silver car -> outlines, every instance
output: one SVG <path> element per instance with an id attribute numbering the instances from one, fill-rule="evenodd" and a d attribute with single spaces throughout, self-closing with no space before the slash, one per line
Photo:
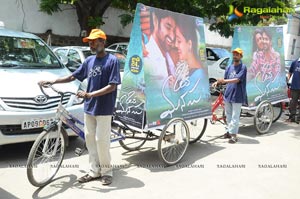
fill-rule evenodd
<path id="1" fill-rule="evenodd" d="M 66 56 L 67 60 L 65 64 L 72 72 L 76 70 L 83 62 L 88 56 L 92 55 L 92 52 L 91 52 L 89 47 L 85 46 L 65 46 L 61 47 L 57 47 L 53 49 L 54 52 L 63 59 L 64 59 Z M 122 53 L 116 50 L 108 49 L 106 47 L 106 52 L 110 53 L 116 56 L 118 59 L 120 63 L 120 68 L 121 72 L 123 72 L 126 58 L 126 56 Z"/>
<path id="2" fill-rule="evenodd" d="M 42 132 L 44 126 L 50 124 L 54 117 L 59 100 L 59 95 L 49 91 L 50 98 L 45 97 L 40 90 L 37 84 L 40 80 L 52 80 L 70 74 L 70 71 L 63 65 L 55 54 L 51 50 L 42 39 L 32 34 L 5 29 L 3 26 L 0 30 L 0 121 L 0 145 L 31 141 L 35 140 L 39 133 Z M 67 94 L 63 100 L 63 104 L 70 113 L 81 120 L 83 119 L 83 105 L 75 105 L 79 100 L 73 96 Z M 67 84 L 58 84 L 54 86 L 59 90 L 66 91 L 77 92 L 81 85 L 79 81 L 74 81 Z"/>

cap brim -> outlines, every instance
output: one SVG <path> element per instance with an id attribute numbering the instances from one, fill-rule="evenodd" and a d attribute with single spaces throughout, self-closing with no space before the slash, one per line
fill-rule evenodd
<path id="1" fill-rule="evenodd" d="M 93 40 L 93 39 L 89 37 L 86 37 L 81 40 L 85 43 L 89 41 L 89 40 Z"/>

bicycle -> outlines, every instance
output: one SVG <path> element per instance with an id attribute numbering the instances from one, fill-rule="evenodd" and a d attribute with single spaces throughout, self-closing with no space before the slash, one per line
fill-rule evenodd
<path id="1" fill-rule="evenodd" d="M 66 149 L 68 145 L 68 135 L 63 125 L 71 129 L 77 135 L 84 140 L 84 133 L 81 129 L 77 124 L 84 126 L 84 123 L 79 120 L 70 114 L 64 107 L 62 103 L 65 94 L 77 95 L 72 92 L 62 92 L 56 89 L 50 84 L 45 86 L 45 88 L 51 88 L 55 92 L 61 96 L 56 112 L 55 120 L 47 126 L 45 126 L 43 131 L 37 138 L 34 143 L 30 151 L 27 163 L 27 176 L 30 183 L 35 186 L 40 187 L 44 186 L 51 181 L 58 171 L 63 160 Z M 119 132 L 112 129 L 111 132 L 111 142 L 120 141 L 124 140 L 125 136 Z M 81 155 L 84 150 L 77 148 L 75 152 L 77 155 Z M 42 86 L 39 85 L 42 92 L 48 99 L 49 97 L 45 92 Z M 79 104 L 83 102 L 83 101 L 77 104 Z"/>
<path id="2" fill-rule="evenodd" d="M 216 124 L 214 123 L 219 122 L 225 125 L 227 124 L 226 119 L 225 110 L 225 106 L 224 102 L 223 93 L 225 89 L 226 88 L 221 85 L 219 85 L 213 88 L 212 86 L 213 93 L 214 92 L 220 93 L 219 94 L 217 98 L 212 104 L 212 116 L 211 121 L 210 119 L 211 124 Z"/>
<path id="3" fill-rule="evenodd" d="M 111 142 L 118 141 L 125 150 L 131 151 L 140 149 L 147 140 L 158 140 L 158 154 L 160 159 L 164 162 L 166 166 L 170 166 L 179 162 L 183 157 L 187 149 L 188 145 L 197 142 L 203 135 L 207 126 L 207 119 L 195 119 L 186 122 L 180 118 L 173 118 L 165 125 L 163 129 L 156 129 L 156 133 L 149 130 L 137 130 L 126 124 L 114 113 L 113 115 L 112 126 L 118 130 L 111 129 Z M 30 183 L 35 186 L 40 187 L 44 186 L 51 181 L 58 171 L 63 160 L 66 148 L 68 145 L 68 137 L 63 125 L 65 125 L 75 132 L 74 133 L 84 140 L 84 133 L 76 124 L 84 125 L 81 121 L 76 118 L 66 111 L 62 104 L 63 95 L 68 94 L 75 95 L 75 93 L 69 92 L 60 92 L 51 85 L 47 85 L 46 88 L 50 88 L 61 96 L 60 101 L 58 105 L 54 122 L 49 125 L 44 127 L 44 131 L 38 136 L 30 151 L 27 163 L 27 176 Z M 77 148 L 75 152 L 77 155 L 81 155 L 83 150 Z M 49 97 L 41 86 L 39 87 L 45 96 Z M 156 134 L 160 131 L 160 136 Z"/>
<path id="4" fill-rule="evenodd" d="M 258 134 L 263 134 L 269 131 L 270 127 L 271 127 L 272 123 L 276 122 L 281 116 L 283 110 L 282 103 L 280 102 L 272 104 L 266 100 L 261 102 L 258 106 L 253 108 L 249 108 L 245 106 L 242 106 L 242 111 L 241 109 L 240 117 L 254 117 L 253 119 L 254 125 Z M 225 107 L 223 93 L 226 88 L 220 85 L 219 85 L 214 88 L 211 88 L 216 90 L 219 94 L 217 98 L 212 104 L 212 114 L 211 123 L 214 124 L 217 122 L 219 122 L 225 125 L 227 124 L 225 112 Z M 255 111 L 254 115 L 253 113 L 252 115 L 251 111 Z"/>

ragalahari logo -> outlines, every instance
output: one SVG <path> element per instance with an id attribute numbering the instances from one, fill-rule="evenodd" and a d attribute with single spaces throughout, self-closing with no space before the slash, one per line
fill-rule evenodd
<path id="1" fill-rule="evenodd" d="M 243 13 L 237 10 L 239 9 L 235 8 L 233 7 L 235 6 L 231 5 L 229 7 L 228 20 L 230 23 L 233 19 L 237 19 L 243 16 Z"/>

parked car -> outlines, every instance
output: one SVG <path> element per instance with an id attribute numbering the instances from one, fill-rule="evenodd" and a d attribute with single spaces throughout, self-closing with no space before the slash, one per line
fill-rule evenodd
<path id="1" fill-rule="evenodd" d="M 210 65 L 214 62 L 215 62 L 224 57 L 231 57 L 231 54 L 227 49 L 223 48 L 216 48 L 206 47 L 206 53 L 208 64 L 209 65 Z"/>
<path id="2" fill-rule="evenodd" d="M 52 80 L 62 76 L 69 75 L 70 71 L 61 63 L 59 59 L 46 44 L 42 39 L 32 34 L 10 30 L 0 27 L 0 85 L 1 89 L 0 96 L 0 145 L 18 143 L 30 141 L 34 141 L 45 125 L 48 125 L 54 118 L 60 96 L 54 93 L 49 91 L 50 98 L 46 98 L 41 92 L 37 83 L 41 80 Z M 74 105 L 80 101 L 75 96 L 67 95 L 64 98 L 63 103 L 68 111 L 73 115 L 83 120 L 83 105 Z M 81 85 L 79 81 L 74 81 L 67 84 L 58 84 L 54 86 L 61 91 L 68 91 L 77 92 Z M 69 134 L 70 132 L 68 129 L 66 129 Z"/>
<path id="3" fill-rule="evenodd" d="M 228 57 L 224 57 L 222 58 L 210 65 L 208 65 L 208 72 L 210 88 L 213 83 L 217 81 L 217 79 L 224 78 L 225 71 L 226 67 L 230 64 L 230 58 Z M 217 94 L 215 90 L 214 89 L 210 89 L 212 95 L 216 95 Z"/>
<path id="4" fill-rule="evenodd" d="M 211 88 L 211 85 L 220 78 L 224 78 L 225 71 L 226 67 L 232 62 L 230 60 L 231 54 L 227 49 L 221 48 L 216 48 L 206 47 L 206 51 L 207 61 L 208 72 L 210 87 Z M 212 95 L 216 95 L 217 94 L 215 90 L 213 89 L 210 89 Z"/>
<path id="5" fill-rule="evenodd" d="M 89 47 L 85 46 L 66 46 L 62 47 L 57 47 L 52 50 L 63 60 L 66 56 L 67 59 L 65 65 L 69 68 L 71 72 L 75 71 L 83 62 L 88 56 L 93 55 Z M 120 63 L 120 71 L 123 72 L 126 58 L 126 56 L 119 51 L 106 48 L 106 52 L 111 53 L 117 57 Z"/>
<path id="6" fill-rule="evenodd" d="M 127 42 L 121 42 L 112 44 L 106 48 L 108 49 L 115 50 L 121 52 L 126 55 L 127 55 L 128 47 L 129 43 Z"/>
<path id="7" fill-rule="evenodd" d="M 92 52 L 91 52 L 89 47 L 85 46 L 66 46 L 64 47 L 58 47 L 53 50 L 61 59 L 61 60 L 65 60 L 64 63 L 69 69 L 72 72 L 76 70 L 84 61 L 88 56 L 92 55 Z M 120 52 L 115 50 L 109 49 L 106 48 L 106 52 L 110 53 L 114 55 L 118 58 L 120 65 L 120 70 L 121 80 L 123 76 L 123 75 L 126 58 L 126 56 Z M 82 84 L 82 89 L 85 90 L 87 86 L 87 80 L 84 80 Z M 118 85 L 118 91 L 120 91 L 122 85 Z"/>

